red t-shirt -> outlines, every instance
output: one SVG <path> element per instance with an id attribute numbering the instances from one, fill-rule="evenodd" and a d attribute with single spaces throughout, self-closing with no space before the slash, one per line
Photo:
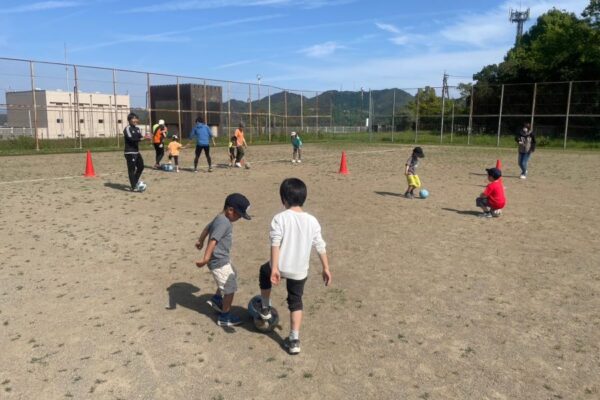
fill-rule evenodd
<path id="1" fill-rule="evenodd" d="M 505 207 L 506 201 L 504 192 L 504 188 L 501 178 L 495 181 L 488 184 L 483 194 L 488 198 L 488 202 L 489 206 L 493 209 L 501 209 Z"/>

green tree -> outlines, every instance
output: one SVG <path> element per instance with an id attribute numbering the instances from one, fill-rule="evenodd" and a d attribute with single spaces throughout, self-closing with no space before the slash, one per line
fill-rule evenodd
<path id="1" fill-rule="evenodd" d="M 600 29 L 600 0 L 591 0 L 589 5 L 586 7 L 582 13 L 582 17 L 595 29 Z"/>

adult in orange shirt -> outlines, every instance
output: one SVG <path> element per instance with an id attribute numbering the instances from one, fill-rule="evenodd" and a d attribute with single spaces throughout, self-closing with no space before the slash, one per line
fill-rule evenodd
<path id="1" fill-rule="evenodd" d="M 240 121 L 238 128 L 235 132 L 236 142 L 236 154 L 235 167 L 240 168 L 244 157 L 245 151 L 243 151 L 247 148 L 247 144 L 244 137 L 244 124 Z"/>
<path id="2" fill-rule="evenodd" d="M 166 129 L 165 125 L 159 125 L 156 129 L 153 134 L 153 143 L 155 150 L 156 156 L 156 160 L 154 168 L 160 168 L 160 162 L 164 156 L 164 139 L 166 136 Z"/>

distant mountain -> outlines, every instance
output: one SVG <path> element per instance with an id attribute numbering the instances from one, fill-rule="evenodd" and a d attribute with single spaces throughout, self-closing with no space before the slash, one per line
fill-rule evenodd
<path id="1" fill-rule="evenodd" d="M 288 118 L 301 116 L 301 105 L 304 116 L 309 118 L 317 114 L 322 115 L 333 114 L 335 125 L 356 125 L 364 123 L 364 119 L 368 116 L 369 98 L 369 91 L 359 92 L 330 90 L 311 97 L 302 96 L 302 103 L 300 94 L 289 92 L 279 92 L 271 95 L 271 114 L 284 115 L 286 100 Z M 401 89 L 385 89 L 371 91 L 373 106 L 373 113 L 377 116 L 391 116 L 394 102 L 394 91 L 396 91 L 396 113 L 413 99 L 412 95 Z M 263 97 L 259 100 L 252 101 L 252 112 L 266 113 L 269 108 L 269 97 Z M 248 113 L 248 103 L 237 100 L 231 100 L 231 113 Z M 227 102 L 223 106 L 223 110 L 227 110 Z"/>

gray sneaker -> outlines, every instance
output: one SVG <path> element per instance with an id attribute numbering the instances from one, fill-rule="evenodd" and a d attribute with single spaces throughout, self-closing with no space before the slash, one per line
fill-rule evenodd
<path id="1" fill-rule="evenodd" d="M 481 218 L 492 218 L 492 216 L 491 212 L 484 212 L 478 216 Z"/>
<path id="2" fill-rule="evenodd" d="M 289 354 L 294 355 L 299 354 L 301 350 L 300 344 L 300 340 L 290 340 L 289 337 L 285 339 L 284 340 L 284 347 L 288 350 Z"/>
<path id="3" fill-rule="evenodd" d="M 260 314 L 261 319 L 266 320 L 270 320 L 272 317 L 271 309 L 268 305 L 263 307 L 261 304 L 261 307 L 259 311 L 259 316 Z"/>

